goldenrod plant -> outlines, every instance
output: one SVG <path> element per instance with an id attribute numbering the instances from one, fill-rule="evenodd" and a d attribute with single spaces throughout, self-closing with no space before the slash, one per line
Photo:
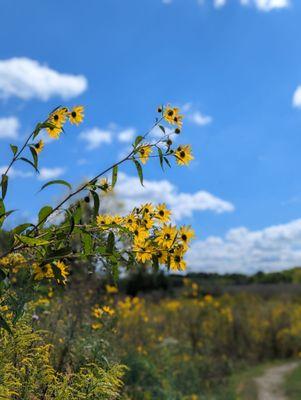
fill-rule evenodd
<path id="1" fill-rule="evenodd" d="M 137 206 L 126 216 L 106 214 L 100 214 L 100 200 L 117 185 L 119 168 L 125 163 L 133 163 L 143 186 L 143 166 L 151 159 L 157 159 L 163 169 L 171 166 L 171 158 L 178 166 L 188 165 L 193 158 L 191 147 L 185 144 L 173 147 L 173 135 L 181 134 L 183 118 L 178 108 L 168 105 L 158 107 L 158 115 L 152 127 L 145 134 L 137 136 L 129 153 L 119 161 L 99 172 L 95 177 L 75 188 L 65 180 L 52 180 L 42 185 L 41 190 L 46 190 L 51 185 L 62 185 L 68 188 L 70 192 L 55 206 L 47 205 L 40 209 L 36 222 L 21 223 L 7 233 L 6 247 L 0 255 L 1 307 L 8 308 L 12 314 L 11 323 L 6 322 L 4 313 L 0 314 L 0 326 L 13 334 L 12 326 L 22 315 L 26 303 L 31 300 L 32 293 L 43 284 L 51 281 L 65 286 L 72 271 L 72 263 L 77 261 L 101 264 L 117 279 L 120 267 L 131 268 L 137 264 L 150 264 L 156 269 L 163 265 L 172 270 L 185 270 L 186 264 L 184 257 L 194 233 L 189 226 L 176 227 L 171 220 L 171 211 L 163 204 L 154 205 L 149 203 Z M 11 144 L 12 158 L 1 180 L 2 197 L 0 201 L 0 226 L 4 223 L 15 210 L 9 210 L 5 203 L 6 195 L 9 188 L 9 173 L 15 163 L 24 162 L 28 164 L 38 173 L 40 159 L 48 148 L 40 136 L 44 129 L 51 138 L 59 139 L 65 131 L 67 121 L 78 126 L 84 120 L 84 106 L 76 106 L 70 109 L 65 106 L 60 106 L 51 112 L 43 122 L 38 123 L 21 148 Z M 17 283 L 22 289 L 17 295 L 9 290 Z M 151 139 L 153 129 L 158 129 L 161 133 L 160 138 Z M 63 216 L 63 222 L 55 224 L 55 218 L 59 214 Z M 87 215 L 87 204 L 93 204 L 91 213 Z"/>

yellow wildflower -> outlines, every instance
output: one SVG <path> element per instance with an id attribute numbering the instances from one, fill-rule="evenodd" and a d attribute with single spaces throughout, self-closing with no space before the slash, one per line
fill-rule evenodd
<path id="1" fill-rule="evenodd" d="M 44 142 L 45 141 L 41 140 L 40 141 L 36 143 L 33 145 L 36 152 L 38 154 L 43 150 L 44 146 Z"/>
<path id="2" fill-rule="evenodd" d="M 53 113 L 50 114 L 49 118 L 49 122 L 53 123 L 54 125 L 61 126 L 66 122 L 66 120 L 68 113 L 68 109 L 65 107 L 64 107 L 56 109 Z"/>
<path id="3" fill-rule="evenodd" d="M 137 221 L 135 215 L 132 213 L 130 214 L 124 218 L 124 226 L 132 232 L 137 228 Z"/>
<path id="4" fill-rule="evenodd" d="M 113 294 L 118 293 L 118 288 L 114 286 L 110 285 L 107 284 L 105 287 L 106 288 L 106 292 L 109 294 Z"/>
<path id="5" fill-rule="evenodd" d="M 179 231 L 178 234 L 179 239 L 181 240 L 185 248 L 189 247 L 188 246 L 189 241 L 195 236 L 195 234 L 192 228 L 188 226 L 182 226 Z"/>
<path id="6" fill-rule="evenodd" d="M 143 205 L 142 205 L 141 209 L 141 213 L 144 215 L 148 215 L 152 213 L 153 213 L 153 209 L 154 209 L 153 205 L 151 203 L 147 203 Z"/>
<path id="7" fill-rule="evenodd" d="M 102 324 L 98 322 L 96 323 L 91 324 L 91 328 L 94 330 L 98 330 L 102 328 Z"/>
<path id="8" fill-rule="evenodd" d="M 60 125 L 54 125 L 56 126 L 47 127 L 46 129 L 50 137 L 54 139 L 58 139 L 62 131 L 62 126 Z"/>
<path id="9" fill-rule="evenodd" d="M 155 215 L 155 218 L 159 219 L 162 222 L 168 222 L 170 219 L 171 211 L 167 209 L 166 204 L 164 203 L 160 204 L 156 207 Z"/>
<path id="10" fill-rule="evenodd" d="M 166 225 L 162 227 L 162 228 L 158 233 L 157 237 L 156 237 L 155 241 L 164 248 L 170 248 L 173 244 L 175 240 L 177 232 L 175 227 L 174 227 L 170 225 L 168 226 Z"/>
<path id="11" fill-rule="evenodd" d="M 188 165 L 194 158 L 191 151 L 191 146 L 189 145 L 185 145 L 183 146 L 179 146 L 174 154 L 175 154 L 177 164 L 180 165 Z"/>
<path id="12" fill-rule="evenodd" d="M 51 264 L 47 263 L 49 264 L 40 265 L 36 263 L 33 265 L 34 273 L 34 279 L 37 280 L 41 280 L 45 278 L 49 279 L 54 277 L 53 271 L 51 265 Z"/>
<path id="13" fill-rule="evenodd" d="M 186 269 L 186 263 L 183 259 L 182 253 L 178 250 L 175 250 L 173 254 L 171 255 L 170 260 L 170 269 L 174 271 L 182 271 Z"/>
<path id="14" fill-rule="evenodd" d="M 103 178 L 99 183 L 100 189 L 106 193 L 112 190 L 112 187 L 109 183 L 107 179 L 108 178 Z"/>
<path id="15" fill-rule="evenodd" d="M 93 317 L 97 318 L 101 318 L 103 314 L 104 311 L 98 306 L 96 304 L 92 309 L 91 313 Z"/>
<path id="16" fill-rule="evenodd" d="M 141 160 L 142 164 L 145 164 L 147 161 L 152 151 L 152 147 L 150 145 L 146 145 L 139 148 L 138 152 L 140 160 Z"/>
<path id="17" fill-rule="evenodd" d="M 80 124 L 83 120 L 84 116 L 84 107 L 82 106 L 76 106 L 70 111 L 69 115 L 69 119 L 71 124 L 75 124 L 76 125 Z"/>
<path id="18" fill-rule="evenodd" d="M 107 225 L 110 225 L 111 223 L 112 218 L 110 216 L 106 215 L 98 215 L 96 218 L 96 223 L 98 226 L 99 227 L 103 227 Z"/>
<path id="19" fill-rule="evenodd" d="M 134 238 L 135 244 L 139 243 L 140 242 L 144 242 L 149 236 L 149 232 L 143 227 L 138 226 L 134 229 L 133 234 L 134 232 Z"/>
<path id="20" fill-rule="evenodd" d="M 103 306 L 102 308 L 103 312 L 104 312 L 109 315 L 112 316 L 115 314 L 115 311 L 111 308 L 108 306 Z"/>
<path id="21" fill-rule="evenodd" d="M 57 281 L 59 283 L 66 284 L 67 278 L 68 274 L 69 276 L 68 267 L 61 261 L 56 261 L 54 264 L 59 270 L 61 277 L 62 278 L 58 278 Z"/>
<path id="22" fill-rule="evenodd" d="M 152 247 L 148 246 L 147 243 L 143 242 L 145 243 L 140 243 L 136 245 L 133 248 L 134 253 L 135 251 L 135 256 L 137 261 L 143 263 L 143 264 L 152 259 Z"/>

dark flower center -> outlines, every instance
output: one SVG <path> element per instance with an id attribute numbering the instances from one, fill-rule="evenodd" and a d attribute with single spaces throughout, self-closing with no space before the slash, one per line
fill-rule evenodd
<path id="1" fill-rule="evenodd" d="M 71 114 L 73 118 L 75 118 L 77 114 L 75 111 L 71 111 L 73 112 Z"/>
<path id="2" fill-rule="evenodd" d="M 56 113 L 53 117 L 56 122 L 59 118 L 59 117 Z"/>
<path id="3" fill-rule="evenodd" d="M 175 260 L 178 264 L 181 260 L 181 257 L 177 255 L 175 256 Z"/>
<path id="4" fill-rule="evenodd" d="M 173 110 L 169 110 L 168 112 L 168 116 L 173 116 L 174 112 Z"/>
<path id="5" fill-rule="evenodd" d="M 183 241 L 187 241 L 187 237 L 184 233 L 181 237 Z"/>
<path id="6" fill-rule="evenodd" d="M 164 238 L 167 240 L 169 240 L 171 238 L 170 234 L 166 233 L 168 234 L 165 234 Z"/>
<path id="7" fill-rule="evenodd" d="M 164 216 L 164 211 L 162 210 L 160 210 L 159 213 L 160 216 Z"/>
<path id="8" fill-rule="evenodd" d="M 180 157 L 183 158 L 185 158 L 185 154 L 186 155 L 184 151 L 181 151 L 180 153 Z"/>

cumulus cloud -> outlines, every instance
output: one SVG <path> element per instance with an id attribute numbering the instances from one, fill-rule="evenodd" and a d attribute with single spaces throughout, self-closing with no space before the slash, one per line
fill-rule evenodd
<path id="1" fill-rule="evenodd" d="M 280 9 L 289 7 L 291 1 L 287 0 L 240 0 L 241 4 L 244 5 L 253 5 L 258 9 L 262 11 L 267 11 L 265 12 L 271 11 L 275 9 Z"/>
<path id="2" fill-rule="evenodd" d="M 118 133 L 118 139 L 120 142 L 127 143 L 132 141 L 136 133 L 136 130 L 133 128 L 128 128 L 123 130 L 119 132 Z"/>
<path id="3" fill-rule="evenodd" d="M 213 117 L 202 114 L 200 111 L 196 111 L 189 114 L 188 115 L 188 120 L 193 123 L 199 126 L 204 126 L 209 124 L 212 122 L 212 118 Z"/>
<path id="4" fill-rule="evenodd" d="M 0 98 L 17 97 L 26 100 L 34 98 L 38 98 L 45 101 L 52 97 L 60 97 L 64 99 L 74 98 L 84 92 L 87 88 L 87 80 L 84 76 L 61 73 L 54 70 L 45 65 L 40 64 L 38 61 L 23 57 L 24 58 L 13 58 L 6 60 L 0 60 Z"/>
<path id="5" fill-rule="evenodd" d="M 126 209 L 128 211 L 141 203 L 150 202 L 159 203 L 164 202 L 172 209 L 174 220 L 180 220 L 186 217 L 191 217 L 194 212 L 203 211 L 211 211 L 217 213 L 233 212 L 235 207 L 231 203 L 221 199 L 205 191 L 198 191 L 194 193 L 186 193 L 180 192 L 176 186 L 167 180 L 144 180 L 144 187 L 142 187 L 138 178 L 129 176 L 120 172 L 118 184 L 115 189 L 118 198 L 123 202 Z"/>
<path id="6" fill-rule="evenodd" d="M 99 128 L 95 127 L 84 131 L 80 133 L 79 138 L 87 143 L 87 150 L 93 150 L 100 147 L 102 143 L 103 144 L 110 144 L 112 141 L 112 135 L 113 135 L 112 131 L 108 130 L 103 130 Z"/>
<path id="7" fill-rule="evenodd" d="M 18 134 L 19 128 L 20 127 L 19 120 L 15 117 L 8 117 L 4 118 L 0 118 L 0 139 L 16 139 L 18 138 Z"/>
<path id="8" fill-rule="evenodd" d="M 56 167 L 52 168 L 41 168 L 40 170 L 40 174 L 38 175 L 38 179 L 41 180 L 55 179 L 61 176 L 65 171 L 65 169 L 60 167 Z"/>
<path id="9" fill-rule="evenodd" d="M 190 271 L 201 271 L 225 273 L 241 272 L 242 273 L 253 273 L 259 270 L 267 272 L 280 270 L 301 265 L 301 218 L 285 224 L 272 226 L 256 231 L 251 231 L 244 227 L 237 228 L 229 230 L 225 237 L 219 237 L 213 236 L 203 240 L 195 241 L 188 253 L 187 261 Z"/>
<path id="10" fill-rule="evenodd" d="M 301 108 L 301 86 L 298 86 L 294 93 L 292 102 L 293 106 L 297 108 Z"/>
<path id="11" fill-rule="evenodd" d="M 10 169 L 8 175 L 11 178 L 29 178 L 33 176 L 34 175 L 32 172 L 19 170 L 20 169 L 16 169 L 13 167 L 11 168 Z M 1 166 L 0 169 L 0 174 L 4 174 L 6 172 L 7 168 L 7 166 Z"/>

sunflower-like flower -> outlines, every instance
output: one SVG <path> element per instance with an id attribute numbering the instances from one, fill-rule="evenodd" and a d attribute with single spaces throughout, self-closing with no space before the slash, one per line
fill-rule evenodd
<path id="1" fill-rule="evenodd" d="M 112 186 L 109 183 L 107 179 L 108 178 L 103 178 L 99 183 L 100 189 L 106 193 L 112 190 Z"/>
<path id="2" fill-rule="evenodd" d="M 96 305 L 92 308 L 91 313 L 91 314 L 93 317 L 98 319 L 101 318 L 104 312 L 98 305 Z"/>
<path id="3" fill-rule="evenodd" d="M 65 107 L 61 107 L 63 108 L 59 108 L 52 112 L 49 117 L 49 122 L 52 122 L 54 125 L 61 126 L 65 123 L 68 115 L 68 109 Z"/>
<path id="4" fill-rule="evenodd" d="M 130 214 L 124 218 L 124 225 L 129 231 L 133 232 L 138 226 L 137 220 L 135 215 L 132 213 Z"/>
<path id="5" fill-rule="evenodd" d="M 115 310 L 108 306 L 103 306 L 102 308 L 103 312 L 111 316 L 113 316 L 115 314 Z"/>
<path id="6" fill-rule="evenodd" d="M 175 152 L 174 154 L 176 158 L 176 161 L 178 165 L 188 165 L 194 158 L 192 154 L 191 147 L 190 145 L 185 145 L 183 146 L 179 146 Z"/>
<path id="7" fill-rule="evenodd" d="M 60 261 L 56 261 L 54 264 L 57 269 L 58 269 L 61 276 L 59 277 L 61 278 L 57 278 L 57 282 L 59 283 L 66 284 L 68 275 L 69 275 L 68 267 L 63 263 L 65 262 Z"/>
<path id="8" fill-rule="evenodd" d="M 40 141 L 34 144 L 33 146 L 37 154 L 40 154 L 44 147 L 44 142 L 45 141 L 41 140 Z"/>
<path id="9" fill-rule="evenodd" d="M 104 215 L 98 215 L 96 218 L 96 223 L 98 227 L 105 227 L 106 225 L 110 225 L 112 221 L 112 220 L 111 216 L 106 215 L 102 214 Z"/>
<path id="10" fill-rule="evenodd" d="M 48 133 L 49 137 L 53 138 L 54 139 L 58 139 L 62 131 L 62 126 L 60 125 L 54 125 L 52 121 L 52 126 L 48 126 L 46 129 L 46 130 Z"/>
<path id="11" fill-rule="evenodd" d="M 179 229 L 178 234 L 179 240 L 181 241 L 184 248 L 187 249 L 190 241 L 195 235 L 194 230 L 189 226 L 183 226 Z"/>
<path id="12" fill-rule="evenodd" d="M 142 242 L 133 246 L 133 250 L 135 253 L 135 257 L 137 261 L 142 263 L 144 264 L 152 259 L 152 252 L 153 250 L 151 246 L 146 242 Z"/>
<path id="13" fill-rule="evenodd" d="M 158 262 L 162 265 L 167 263 L 168 255 L 167 251 L 162 249 L 162 250 L 159 249 L 155 254 L 158 259 Z"/>
<path id="14" fill-rule="evenodd" d="M 141 206 L 141 213 L 144 215 L 151 215 L 149 214 L 153 213 L 154 208 L 152 204 L 151 203 L 147 203 Z"/>
<path id="15" fill-rule="evenodd" d="M 144 145 L 146 146 L 141 146 L 138 151 L 139 157 L 141 161 L 142 164 L 146 164 L 152 151 L 152 147 L 149 145 Z"/>
<path id="16" fill-rule="evenodd" d="M 165 120 L 169 123 L 173 125 L 177 125 L 180 129 L 182 126 L 183 115 L 179 114 L 179 109 L 180 108 L 167 106 L 164 111 L 163 116 Z"/>
<path id="17" fill-rule="evenodd" d="M 155 212 L 155 218 L 156 218 L 160 221 L 164 223 L 168 222 L 170 220 L 171 212 L 172 211 L 168 210 L 165 203 L 164 203 L 157 205 Z"/>
<path id="18" fill-rule="evenodd" d="M 69 119 L 71 124 L 79 125 L 83 120 L 84 116 L 84 107 L 82 106 L 77 106 L 73 107 L 69 114 Z"/>
<path id="19" fill-rule="evenodd" d="M 158 231 L 157 236 L 155 239 L 155 243 L 156 242 L 161 246 L 166 249 L 166 248 L 170 248 L 174 243 L 176 238 L 177 232 L 176 228 L 170 225 L 164 225 L 161 230 Z"/>
<path id="20" fill-rule="evenodd" d="M 137 226 L 134 230 L 133 232 L 134 236 L 134 241 L 135 245 L 139 243 L 143 242 L 149 237 L 149 233 L 145 228 L 141 226 Z"/>
<path id="21" fill-rule="evenodd" d="M 53 270 L 51 264 L 47 263 L 47 264 L 40 265 L 37 263 L 33 263 L 34 280 L 41 280 L 45 278 L 48 279 L 53 278 L 54 276 Z"/>
<path id="22" fill-rule="evenodd" d="M 141 225 L 145 227 L 145 228 L 149 230 L 150 229 L 152 228 L 154 224 L 154 220 L 151 217 L 151 215 L 147 214 L 145 215 L 144 215 L 142 220 L 140 221 Z"/>
<path id="23" fill-rule="evenodd" d="M 186 268 L 186 263 L 183 258 L 183 255 L 181 250 L 175 250 L 173 254 L 170 257 L 170 269 L 174 271 L 184 271 Z"/>

